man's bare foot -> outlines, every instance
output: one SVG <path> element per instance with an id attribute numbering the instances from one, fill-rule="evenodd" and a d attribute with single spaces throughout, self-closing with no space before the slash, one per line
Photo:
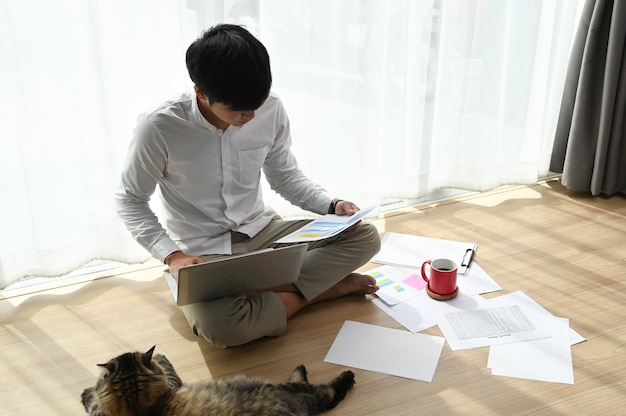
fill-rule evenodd
<path id="1" fill-rule="evenodd" d="M 358 295 L 362 296 L 376 292 L 379 288 L 376 284 L 375 279 L 371 276 L 358 273 L 351 273 L 335 285 L 311 301 L 315 302 L 333 299 L 346 295 Z"/>
<path id="2" fill-rule="evenodd" d="M 300 293 L 286 292 L 276 292 L 283 303 L 285 307 L 287 318 L 291 317 L 299 310 L 312 303 L 333 299 L 346 295 L 358 295 L 362 296 L 376 292 L 379 289 L 374 278 L 370 276 L 357 273 L 351 273 L 334 286 L 310 301 L 307 301 Z"/>
<path id="3" fill-rule="evenodd" d="M 352 273 L 341 281 L 334 287 L 338 292 L 338 296 L 349 295 L 349 294 L 356 295 L 362 295 L 371 294 L 377 291 L 379 288 L 376 284 L 376 280 L 371 276 L 358 273 Z"/>

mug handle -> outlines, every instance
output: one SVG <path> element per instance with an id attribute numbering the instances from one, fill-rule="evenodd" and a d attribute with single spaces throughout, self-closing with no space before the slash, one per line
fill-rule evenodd
<path id="1" fill-rule="evenodd" d="M 425 270 L 426 264 L 431 265 L 432 261 L 433 260 L 428 260 L 424 262 L 421 267 L 421 273 L 423 280 L 427 282 L 428 283 L 430 283 L 430 279 L 426 276 Z"/>

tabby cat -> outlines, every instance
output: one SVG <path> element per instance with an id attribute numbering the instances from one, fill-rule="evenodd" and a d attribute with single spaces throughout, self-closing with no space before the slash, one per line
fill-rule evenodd
<path id="1" fill-rule="evenodd" d="M 327 384 L 313 385 L 308 382 L 306 368 L 301 365 L 295 368 L 287 382 L 279 384 L 269 383 L 257 378 L 240 377 L 187 384 L 183 383 L 166 357 L 160 354 L 153 354 L 155 346 L 145 353 L 131 352 L 115 357 L 105 364 L 97 364 L 105 370 L 94 387 L 85 389 L 80 398 L 87 413 L 94 416 L 214 416 L 315 415 L 334 408 L 354 385 L 354 374 L 347 370 Z"/>

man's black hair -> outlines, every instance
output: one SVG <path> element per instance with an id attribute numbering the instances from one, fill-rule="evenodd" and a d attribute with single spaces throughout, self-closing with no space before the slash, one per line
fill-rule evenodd
<path id="1" fill-rule="evenodd" d="M 228 24 L 219 24 L 206 31 L 195 41 L 191 44 L 186 53 L 186 64 L 190 77 L 197 87 L 208 97 L 210 104 L 218 102 L 236 111 L 254 110 L 261 106 L 269 94 L 272 82 L 269 56 L 264 45 L 249 32 L 241 26 Z"/>

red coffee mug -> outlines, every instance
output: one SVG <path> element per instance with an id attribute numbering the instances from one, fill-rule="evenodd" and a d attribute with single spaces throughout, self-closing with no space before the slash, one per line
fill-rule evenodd
<path id="1" fill-rule="evenodd" d="M 428 260 L 423 263 L 421 269 L 421 273 L 424 280 L 428 283 L 430 292 L 440 295 L 448 295 L 454 293 L 457 288 L 457 266 L 454 261 L 447 259 L 436 259 L 434 260 Z M 426 265 L 430 265 L 430 277 L 426 275 Z"/>

